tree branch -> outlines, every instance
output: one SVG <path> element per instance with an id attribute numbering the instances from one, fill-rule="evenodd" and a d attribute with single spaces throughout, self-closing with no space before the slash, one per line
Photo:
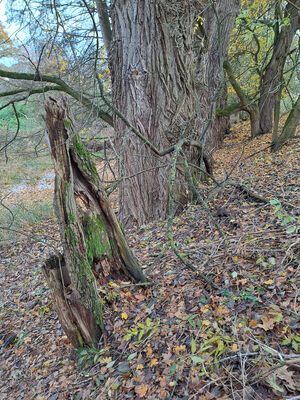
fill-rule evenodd
<path id="1" fill-rule="evenodd" d="M 60 87 L 62 91 L 68 94 L 89 109 L 96 111 L 98 117 L 106 122 L 113 127 L 113 121 L 112 116 L 107 113 L 88 99 L 88 98 L 77 91 L 71 87 L 60 78 L 50 75 L 44 75 L 28 73 L 23 73 L 11 71 L 7 71 L 0 69 L 0 76 L 5 77 L 11 79 L 33 81 L 53 83 Z"/>

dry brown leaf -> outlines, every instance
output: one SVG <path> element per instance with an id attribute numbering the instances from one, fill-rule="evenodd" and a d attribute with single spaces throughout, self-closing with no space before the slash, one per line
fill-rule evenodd
<path id="1" fill-rule="evenodd" d="M 274 324 L 275 324 L 274 320 L 272 319 L 267 315 L 263 315 L 261 318 L 261 319 L 263 323 L 258 325 L 258 327 L 260 327 L 266 331 L 271 330 L 274 328 Z"/>
<path id="2" fill-rule="evenodd" d="M 135 390 L 135 391 L 140 398 L 146 397 L 145 396 L 148 390 L 148 386 L 143 384 L 141 385 L 136 387 Z"/>
<path id="3" fill-rule="evenodd" d="M 219 305 L 216 309 L 215 313 L 216 313 L 217 316 L 220 316 L 228 314 L 229 312 L 228 308 L 222 305 Z"/>

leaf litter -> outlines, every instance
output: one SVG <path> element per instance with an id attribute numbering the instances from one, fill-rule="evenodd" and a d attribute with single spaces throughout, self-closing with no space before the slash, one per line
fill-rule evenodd
<path id="1" fill-rule="evenodd" d="M 100 290 L 105 303 L 104 312 L 106 339 L 103 348 L 82 349 L 76 353 L 72 348 L 59 323 L 46 285 L 39 268 L 51 250 L 59 248 L 59 235 L 54 217 L 23 228 L 23 235 L 16 234 L 13 242 L 1 244 L 0 285 L 1 289 L 0 310 L 1 325 L 0 334 L 0 399 L 197 399 L 284 399 L 296 394 L 300 391 L 299 280 L 299 196 L 300 144 L 294 140 L 276 154 L 261 150 L 270 145 L 270 134 L 248 142 L 249 126 L 237 126 L 215 155 L 216 180 L 223 181 L 230 175 L 230 179 L 254 190 L 268 201 L 260 202 L 236 185 L 223 185 L 223 189 L 215 193 L 211 185 L 202 185 L 201 190 L 208 195 L 214 193 L 209 202 L 214 218 L 222 228 L 221 234 L 200 205 L 190 204 L 174 221 L 173 235 L 177 248 L 190 264 L 197 267 L 196 272 L 186 268 L 168 246 L 165 221 L 161 221 L 127 232 L 128 239 L 151 282 L 149 286 L 134 285 L 129 282 L 111 282 Z M 32 188 L 18 192 L 13 198 L 15 202 L 51 201 L 52 191 Z M 214 283 L 214 288 L 200 278 L 203 273 Z"/>

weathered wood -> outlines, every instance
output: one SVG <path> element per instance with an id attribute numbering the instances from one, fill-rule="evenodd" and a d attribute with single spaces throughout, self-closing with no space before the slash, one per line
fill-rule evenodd
<path id="1" fill-rule="evenodd" d="M 102 303 L 97 290 L 94 274 L 99 278 L 100 283 L 105 283 L 114 278 L 132 278 L 137 281 L 144 281 L 145 278 L 140 269 L 136 259 L 130 250 L 123 233 L 111 208 L 93 162 L 79 138 L 74 132 L 71 120 L 68 116 L 68 110 L 65 100 L 58 102 L 51 98 L 45 105 L 46 113 L 46 122 L 51 154 L 56 175 L 55 184 L 55 203 L 64 253 L 64 261 L 65 267 L 54 273 L 58 268 L 49 267 L 49 263 L 44 266 L 43 270 L 48 281 L 54 280 L 52 293 L 58 314 L 63 321 L 61 325 L 66 326 L 66 333 L 71 335 L 70 340 L 77 344 L 90 344 L 98 342 L 103 329 L 102 314 Z M 74 328 L 70 321 L 74 322 L 76 326 L 76 335 L 81 337 L 76 342 L 73 332 Z M 70 283 L 66 297 L 64 287 Z"/>
<path id="2" fill-rule="evenodd" d="M 63 259 L 56 256 L 52 256 L 46 261 L 42 267 L 42 270 L 46 279 L 48 286 L 50 289 L 51 295 L 55 309 L 57 313 L 62 327 L 67 336 L 74 347 L 79 347 L 84 345 L 83 341 L 82 336 L 74 320 L 74 316 L 70 307 L 68 300 L 68 292 L 65 287 L 62 276 L 62 267 Z"/>

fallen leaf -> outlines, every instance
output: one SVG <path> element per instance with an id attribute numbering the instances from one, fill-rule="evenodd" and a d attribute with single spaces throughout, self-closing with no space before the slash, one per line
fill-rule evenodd
<path id="1" fill-rule="evenodd" d="M 250 320 L 249 325 L 251 328 L 256 328 L 259 324 L 257 320 Z"/>
<path id="2" fill-rule="evenodd" d="M 270 279 L 266 281 L 263 283 L 266 285 L 271 285 L 275 282 L 274 281 L 273 279 Z"/>
<path id="3" fill-rule="evenodd" d="M 121 317 L 123 320 L 127 320 L 128 318 L 128 316 L 126 312 L 122 312 Z"/>
<path id="4" fill-rule="evenodd" d="M 152 367 L 158 364 L 158 360 L 156 358 L 152 359 L 149 363 L 149 366 Z"/>
<path id="5" fill-rule="evenodd" d="M 233 345 L 232 343 L 231 349 L 234 353 L 235 352 L 238 350 L 238 346 L 235 342 Z"/>
<path id="6" fill-rule="evenodd" d="M 274 320 L 269 317 L 270 316 L 263 315 L 261 318 L 261 319 L 263 323 L 258 325 L 258 327 L 260 327 L 266 331 L 271 330 L 274 328 L 274 324 L 275 324 Z"/>
<path id="7" fill-rule="evenodd" d="M 145 396 L 148 390 L 148 386 L 143 384 L 141 385 L 136 387 L 135 390 L 135 391 L 140 398 L 146 397 Z"/>
<path id="8" fill-rule="evenodd" d="M 216 309 L 215 313 L 216 313 L 217 316 L 220 316 L 228 314 L 229 312 L 228 308 L 222 305 L 219 305 Z"/>

